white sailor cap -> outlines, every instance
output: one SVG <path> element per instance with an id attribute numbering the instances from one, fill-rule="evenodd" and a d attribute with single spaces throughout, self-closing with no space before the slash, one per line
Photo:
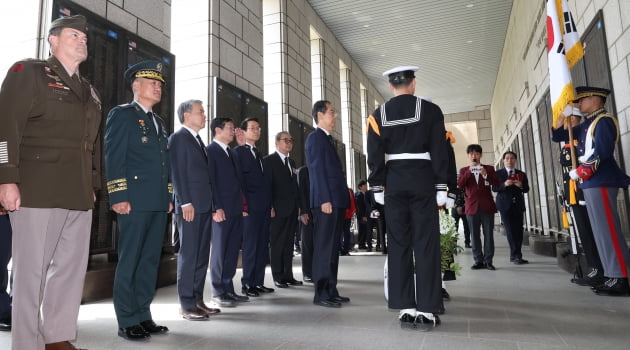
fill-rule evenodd
<path id="1" fill-rule="evenodd" d="M 387 71 L 383 72 L 383 76 L 388 78 L 390 83 L 398 83 L 402 82 L 407 79 L 415 78 L 414 72 L 415 72 L 420 68 L 416 66 L 398 66 Z"/>

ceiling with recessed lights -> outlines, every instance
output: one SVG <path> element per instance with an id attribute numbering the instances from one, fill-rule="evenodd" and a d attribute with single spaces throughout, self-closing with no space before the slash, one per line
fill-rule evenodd
<path id="1" fill-rule="evenodd" d="M 416 95 L 430 98 L 441 107 L 445 114 L 484 109 L 490 105 L 512 7 L 512 0 L 354 0 L 307 0 L 372 83 L 386 99 L 392 96 L 381 73 L 398 65 L 415 65 L 421 67 L 417 74 Z"/>

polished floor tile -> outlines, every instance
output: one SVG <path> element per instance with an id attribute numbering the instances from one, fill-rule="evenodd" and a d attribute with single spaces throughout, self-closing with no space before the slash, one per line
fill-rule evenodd
<path id="1" fill-rule="evenodd" d="M 531 264 L 518 266 L 509 263 L 506 238 L 495 232 L 496 254 L 494 261 L 497 271 L 470 270 L 473 261 L 471 250 L 467 249 L 455 258 L 462 266 L 462 275 L 455 281 L 445 282 L 452 301 L 445 302 L 446 314 L 441 316 L 442 325 L 429 332 L 402 330 L 397 322 L 397 312 L 388 310 L 383 291 L 383 268 L 386 257 L 379 253 L 359 254 L 340 258 L 339 281 L 340 294 L 352 298 L 351 302 L 336 310 L 312 305 L 312 284 L 284 289 L 255 298 L 234 308 L 227 308 L 206 322 L 190 322 L 180 318 L 175 285 L 159 289 L 152 307 L 154 320 L 171 328 L 169 333 L 140 343 L 126 341 L 116 335 L 117 328 L 111 299 L 81 306 L 77 345 L 91 350 L 164 349 L 390 349 L 554 350 L 569 349 L 629 349 L 630 298 L 599 297 L 586 288 L 569 283 L 571 276 L 557 266 L 555 258 L 534 255 L 524 246 L 524 254 Z M 0 349 L 10 349 L 10 333 L 1 332 Z M 302 276 L 298 256 L 294 259 L 296 279 Z M 240 291 L 240 269 L 234 283 Z M 268 270 L 267 285 L 273 285 Z"/>

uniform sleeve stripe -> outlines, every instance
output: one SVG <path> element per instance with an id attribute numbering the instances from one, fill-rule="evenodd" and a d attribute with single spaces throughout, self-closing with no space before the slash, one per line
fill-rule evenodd
<path id="1" fill-rule="evenodd" d="M 8 146 L 7 141 L 3 141 L 1 142 L 0 143 L 0 164 L 9 162 L 8 151 Z"/>

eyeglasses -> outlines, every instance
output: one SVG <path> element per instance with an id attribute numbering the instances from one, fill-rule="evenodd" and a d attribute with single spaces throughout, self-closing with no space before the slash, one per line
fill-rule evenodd
<path id="1" fill-rule="evenodd" d="M 258 131 L 262 130 L 262 128 L 260 127 L 248 127 L 247 130 Z"/>
<path id="2" fill-rule="evenodd" d="M 283 138 L 279 139 L 281 140 L 288 144 L 292 143 L 295 141 L 291 138 Z"/>

